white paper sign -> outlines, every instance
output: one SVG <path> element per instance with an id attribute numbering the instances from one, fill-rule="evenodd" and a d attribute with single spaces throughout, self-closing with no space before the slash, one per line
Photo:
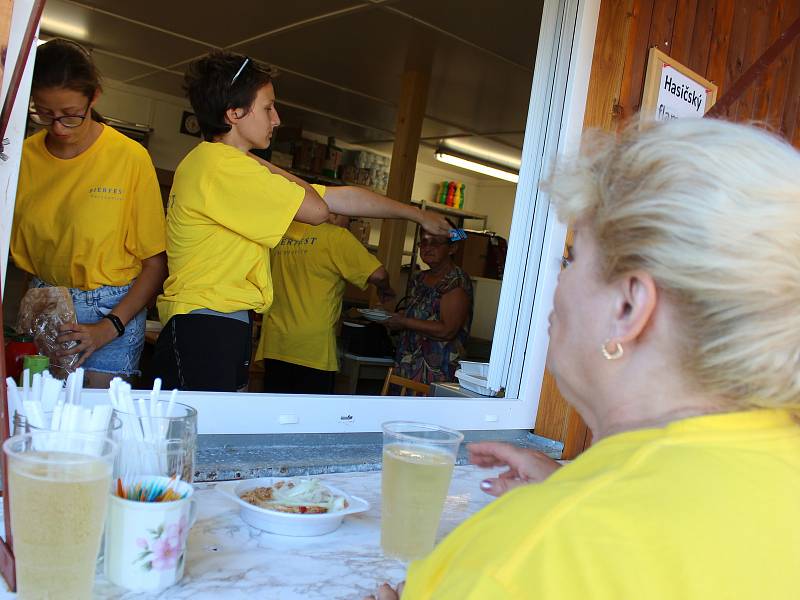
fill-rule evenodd
<path id="1" fill-rule="evenodd" d="M 657 101 L 655 118 L 659 121 L 682 118 L 701 118 L 705 114 L 708 91 L 704 86 L 691 79 L 675 69 L 665 64 L 662 69 Z"/>

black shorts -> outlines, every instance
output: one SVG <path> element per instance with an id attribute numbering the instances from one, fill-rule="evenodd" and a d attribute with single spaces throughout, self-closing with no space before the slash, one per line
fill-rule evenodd
<path id="1" fill-rule="evenodd" d="M 264 391 L 269 393 L 316 394 L 333 394 L 336 371 L 325 371 L 273 359 L 264 359 Z"/>
<path id="2" fill-rule="evenodd" d="M 252 342 L 252 324 L 227 317 L 203 314 L 181 314 L 171 318 L 158 337 L 153 358 L 154 376 L 162 378 L 162 389 L 176 389 L 198 391 L 223 391 L 236 392 L 248 384 Z"/>

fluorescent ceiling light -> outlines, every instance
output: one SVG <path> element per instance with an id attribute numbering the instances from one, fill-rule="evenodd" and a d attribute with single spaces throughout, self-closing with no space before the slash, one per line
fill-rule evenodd
<path id="1" fill-rule="evenodd" d="M 435 153 L 436 160 L 455 166 L 487 175 L 515 183 L 519 182 L 519 175 L 506 168 L 497 165 L 493 165 L 489 163 L 457 153 L 447 148 L 439 147 Z"/>
<path id="2" fill-rule="evenodd" d="M 86 27 L 82 25 L 77 25 L 70 22 L 45 15 L 41 17 L 40 25 L 40 29 L 54 35 L 67 37 L 72 39 L 85 40 L 88 35 L 88 31 Z"/>
<path id="3" fill-rule="evenodd" d="M 507 145 L 476 136 L 474 137 L 463 137 L 447 138 L 445 142 L 439 142 L 443 149 L 465 157 L 471 157 L 480 162 L 487 162 L 513 172 L 518 172 L 521 165 L 521 158 L 518 151 L 514 151 Z"/>

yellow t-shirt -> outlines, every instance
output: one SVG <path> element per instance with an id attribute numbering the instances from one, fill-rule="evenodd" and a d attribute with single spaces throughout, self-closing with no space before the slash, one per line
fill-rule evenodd
<path id="1" fill-rule="evenodd" d="M 88 290 L 105 285 L 119 286 L 130 283 L 141 271 L 141 261 L 165 251 L 165 228 L 163 204 L 153 164 L 145 148 L 108 126 L 103 126 L 103 132 L 86 151 L 72 159 L 61 159 L 50 154 L 45 145 L 45 131 L 38 132 L 24 141 L 11 242 L 11 254 L 17 266 L 51 284 Z"/>
<path id="2" fill-rule="evenodd" d="M 226 313 L 251 309 L 263 314 L 272 303 L 272 286 L 268 256 L 268 250 L 278 244 L 299 208 L 305 195 L 304 188 L 279 175 L 275 175 L 248 155 L 233 147 L 222 143 L 202 142 L 185 157 L 176 170 L 167 210 L 167 250 L 169 274 L 157 303 L 160 320 L 165 325 L 172 316 L 204 308 Z"/>
<path id="3" fill-rule="evenodd" d="M 604 439 L 541 484 L 527 485 L 501 497 L 456 529 L 425 559 L 411 564 L 403 600 L 567 599 L 617 600 L 624 599 L 672 600 L 798 598 L 800 587 L 800 427 L 786 411 L 760 410 L 685 419 L 661 429 L 635 430 Z"/>
<path id="4" fill-rule="evenodd" d="M 338 371 L 338 365 L 334 327 L 341 314 L 342 298 L 347 281 L 363 289 L 367 287 L 367 280 L 382 264 L 346 229 L 326 223 L 316 226 L 305 226 L 304 232 L 293 226 L 278 246 L 271 251 L 271 263 L 274 291 L 274 302 L 263 323 L 256 359 L 270 358 L 325 371 Z"/>

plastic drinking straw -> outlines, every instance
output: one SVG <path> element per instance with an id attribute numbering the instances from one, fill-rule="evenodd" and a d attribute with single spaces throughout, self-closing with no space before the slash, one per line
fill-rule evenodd
<path id="1" fill-rule="evenodd" d="M 45 412 L 52 412 L 57 404 L 62 386 L 62 382 L 54 378 L 46 371 L 47 376 L 43 378 L 42 402 Z"/>
<path id="2" fill-rule="evenodd" d="M 32 379 L 31 392 L 31 396 L 30 400 L 37 403 L 41 401 L 42 383 L 42 377 L 41 373 L 34 373 Z"/>
<path id="3" fill-rule="evenodd" d="M 23 403 L 29 399 L 30 385 L 30 369 L 23 369 L 23 392 L 22 397 Z"/>
<path id="4" fill-rule="evenodd" d="M 158 401 L 161 389 L 162 384 L 162 380 L 157 377 L 154 381 L 152 390 L 150 394 L 150 399 L 149 414 L 152 416 L 156 415 Z"/>
<path id="5" fill-rule="evenodd" d="M 6 380 L 8 395 L 8 399 L 10 404 L 9 409 L 9 414 L 13 415 L 16 411 L 18 413 L 23 410 L 22 408 L 22 399 L 17 388 L 17 384 L 12 377 L 7 377 Z"/>

